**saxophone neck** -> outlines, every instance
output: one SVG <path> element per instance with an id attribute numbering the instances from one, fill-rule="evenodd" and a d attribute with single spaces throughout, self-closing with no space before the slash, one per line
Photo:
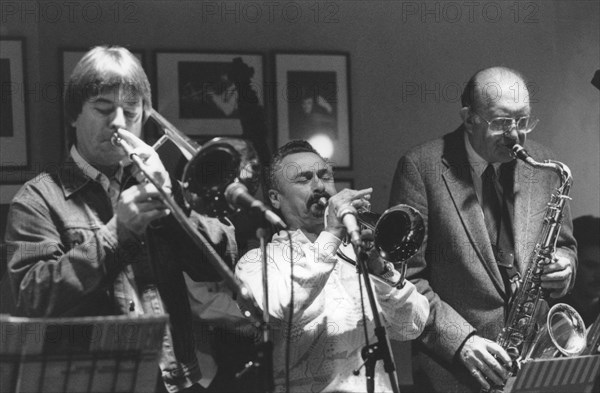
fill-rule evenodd
<path id="1" fill-rule="evenodd" d="M 560 185 L 559 190 L 562 195 L 567 195 L 573 180 L 570 168 L 565 164 L 561 162 L 553 160 L 547 160 L 543 162 L 539 162 L 532 158 L 524 147 L 517 143 L 507 146 L 512 151 L 512 156 L 523 161 L 532 167 L 541 169 L 554 171 L 560 177 Z"/>

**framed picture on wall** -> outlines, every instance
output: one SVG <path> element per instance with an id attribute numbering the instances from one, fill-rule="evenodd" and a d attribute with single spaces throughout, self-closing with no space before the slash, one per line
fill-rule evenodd
<path id="1" fill-rule="evenodd" d="M 21 38 L 2 38 L 0 42 L 0 79 L 2 95 L 0 102 L 0 140 L 1 168 L 22 168 L 28 166 L 28 142 L 26 105 L 27 89 L 24 75 L 25 71 L 25 66 L 23 53 L 25 40 Z"/>
<path id="2" fill-rule="evenodd" d="M 297 139 L 306 139 L 324 156 L 330 159 L 336 168 L 351 169 L 352 165 L 351 148 L 350 113 L 349 54 L 317 54 L 275 53 L 275 71 L 277 114 L 277 145 L 279 146 L 290 140 Z"/>
<path id="3" fill-rule="evenodd" d="M 234 53 L 182 53 L 156 52 L 157 87 L 156 91 L 158 111 L 181 131 L 197 139 L 215 136 L 229 136 L 242 135 L 238 106 L 238 100 L 240 93 L 235 83 L 238 79 L 233 66 L 234 59 L 240 59 L 251 70 L 250 86 L 257 93 L 259 106 L 264 106 L 263 59 L 262 54 Z"/>

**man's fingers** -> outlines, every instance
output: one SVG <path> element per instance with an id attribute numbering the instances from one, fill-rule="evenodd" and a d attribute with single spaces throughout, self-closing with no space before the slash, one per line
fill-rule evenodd
<path id="1" fill-rule="evenodd" d="M 116 131 L 121 138 L 135 149 L 137 149 L 141 147 L 147 147 L 152 148 L 145 143 L 145 142 L 135 135 L 127 130 L 120 128 Z"/>
<path id="2" fill-rule="evenodd" d="M 143 217 L 143 221 L 146 227 L 150 222 L 155 220 L 169 215 L 171 210 L 167 209 L 155 209 L 150 211 L 142 213 L 141 213 Z"/>
<path id="3" fill-rule="evenodd" d="M 155 210 L 150 211 L 138 213 L 135 218 L 135 221 L 127 223 L 127 226 L 136 233 L 140 234 L 145 231 L 149 223 L 153 221 L 166 216 L 170 214 L 170 210 L 166 209 Z"/>
<path id="4" fill-rule="evenodd" d="M 374 234 L 372 230 L 370 229 L 363 229 L 361 232 L 361 237 L 363 240 L 364 241 L 374 241 Z"/>
<path id="5" fill-rule="evenodd" d="M 562 271 L 557 271 L 550 273 L 546 273 L 541 276 L 541 281 L 544 282 L 563 281 L 570 276 L 570 271 L 568 270 L 560 270 Z"/>
<path id="6" fill-rule="evenodd" d="M 563 266 L 559 264 L 554 263 L 543 267 L 543 274 L 545 275 L 560 272 L 571 271 L 570 267 Z"/>
<path id="7" fill-rule="evenodd" d="M 483 373 L 474 367 L 470 372 L 473 377 L 478 381 L 485 391 L 490 389 L 490 385 L 489 384 L 486 380 Z"/>
<path id="8" fill-rule="evenodd" d="M 482 369 L 485 375 L 497 385 L 503 385 L 507 379 L 509 375 L 507 370 L 495 359 L 491 358 L 492 359 L 486 359 L 487 363 Z"/>
<path id="9" fill-rule="evenodd" d="M 502 347 L 496 343 L 492 341 L 488 340 L 489 343 L 488 350 L 492 355 L 506 366 L 510 366 L 512 362 L 512 360 L 510 357 Z"/>
<path id="10" fill-rule="evenodd" d="M 566 288 L 561 289 L 563 290 L 553 290 L 551 291 L 549 296 L 554 299 L 562 298 L 562 297 L 566 295 Z"/>
<path id="11" fill-rule="evenodd" d="M 565 283 L 562 281 L 551 281 L 547 282 L 542 282 L 541 287 L 545 289 L 561 289 L 565 287 Z"/>
<path id="12" fill-rule="evenodd" d="M 159 198 L 160 194 L 156 188 L 150 184 L 146 185 L 137 185 L 133 186 L 122 192 L 121 197 L 122 201 L 125 203 L 137 202 L 154 198 Z M 151 190 L 150 185 L 152 188 Z"/>
<path id="13" fill-rule="evenodd" d="M 501 370 L 497 370 L 495 367 L 491 367 L 486 364 L 482 364 L 479 368 L 479 371 L 484 375 L 487 380 L 492 381 L 495 385 L 500 386 L 498 385 L 503 385 L 505 379 Z"/>
<path id="14" fill-rule="evenodd" d="M 508 371 L 503 367 L 502 363 L 510 364 L 510 358 L 503 348 L 496 343 L 478 336 L 473 336 L 473 341 L 468 341 L 461 352 L 461 357 L 466 367 L 477 381 L 485 388 L 489 388 L 490 383 L 500 386 L 504 384 L 509 375 Z"/>
<path id="15" fill-rule="evenodd" d="M 148 212 L 156 210 L 164 210 L 166 206 L 163 202 L 162 200 L 152 199 L 150 199 L 145 201 L 141 201 L 137 203 L 138 211 L 143 213 L 144 212 Z"/>
<path id="16" fill-rule="evenodd" d="M 373 192 L 373 188 L 371 187 L 369 188 L 355 191 L 354 199 L 355 198 L 364 198 L 368 199 L 370 198 L 370 194 Z M 368 198 L 367 196 L 368 194 Z"/>

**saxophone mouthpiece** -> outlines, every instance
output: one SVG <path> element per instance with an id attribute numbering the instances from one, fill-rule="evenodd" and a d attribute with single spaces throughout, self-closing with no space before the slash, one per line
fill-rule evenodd
<path id="1" fill-rule="evenodd" d="M 518 144 L 519 143 L 514 143 L 514 144 L 511 148 L 512 153 L 514 157 L 522 160 L 532 164 L 534 166 L 535 162 L 529 154 L 524 148 L 524 147 Z"/>

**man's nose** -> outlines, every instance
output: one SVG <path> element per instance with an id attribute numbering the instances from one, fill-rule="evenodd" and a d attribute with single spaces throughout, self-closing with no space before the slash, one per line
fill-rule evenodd
<path id="1" fill-rule="evenodd" d="M 126 128 L 126 124 L 125 119 L 123 108 L 119 107 L 118 106 L 115 110 L 110 124 L 112 128 L 116 129 L 121 128 Z"/>
<path id="2" fill-rule="evenodd" d="M 518 141 L 519 139 L 519 134 L 516 123 L 514 120 L 509 130 L 504 133 L 504 137 L 507 139 L 515 141 Z"/>
<path id="3" fill-rule="evenodd" d="M 319 190 L 321 191 L 325 189 L 325 186 L 323 181 L 319 176 L 315 175 L 312 182 L 313 184 L 313 189 L 315 190 Z"/>

